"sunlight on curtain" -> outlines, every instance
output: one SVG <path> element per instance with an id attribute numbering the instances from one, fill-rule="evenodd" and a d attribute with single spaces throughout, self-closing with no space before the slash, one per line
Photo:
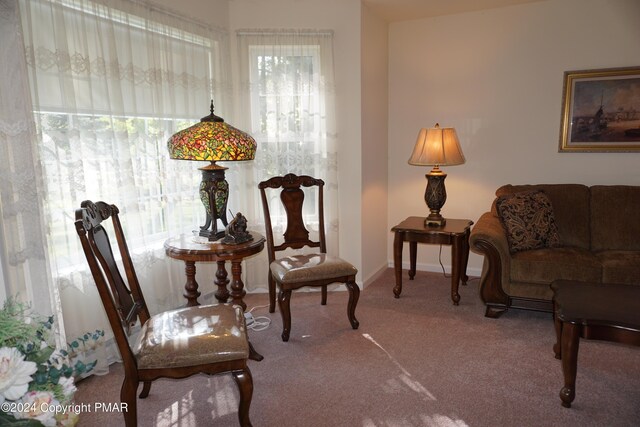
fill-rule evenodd
<path id="1" fill-rule="evenodd" d="M 44 197 L 36 153 L 35 133 L 23 45 L 18 0 L 0 0 L 0 76 L 0 157 L 2 164 L 0 172 L 0 255 L 3 288 L 0 304 L 8 297 L 14 297 L 23 302 L 29 303 L 34 311 L 47 316 L 55 313 L 51 301 L 57 299 L 57 293 L 51 282 L 45 254 L 46 245 L 41 203 Z"/>
<path id="2" fill-rule="evenodd" d="M 45 211 L 53 278 L 59 286 L 67 337 L 85 330 L 102 329 L 111 333 L 74 227 L 74 212 L 83 200 L 104 201 L 118 205 L 132 256 L 150 311 L 154 313 L 184 304 L 183 289 L 185 278 L 182 264 L 165 259 L 163 244 L 168 236 L 191 231 L 204 222 L 204 212 L 197 191 L 201 177 L 195 162 L 169 160 L 165 141 L 176 131 L 190 125 L 209 113 L 209 100 L 215 95 L 216 107 L 224 104 L 230 90 L 219 58 L 226 42 L 226 32 L 178 16 L 141 1 L 101 0 L 21 0 L 24 40 L 46 192 Z"/>
<path id="3" fill-rule="evenodd" d="M 328 252 L 337 255 L 338 245 L 337 188 L 337 156 L 334 105 L 335 90 L 333 72 L 333 33 L 329 31 L 279 30 L 241 30 L 237 32 L 238 66 L 241 81 L 239 85 L 241 111 L 245 112 L 238 123 L 255 138 L 258 143 L 256 158 L 252 166 L 254 182 L 242 181 L 232 169 L 228 173 L 230 185 L 237 183 L 247 185 L 247 190 L 233 189 L 232 193 L 243 192 L 246 196 L 242 207 L 255 222 L 252 226 L 256 231 L 264 233 L 264 219 L 256 183 L 274 176 L 292 173 L 320 178 L 325 181 L 325 215 Z M 276 193 L 270 204 L 276 245 L 286 226 L 286 218 Z M 259 263 L 247 273 L 247 287 L 251 289 L 253 282 L 265 286 L 268 269 L 266 254 L 261 254 Z M 313 193 L 307 193 L 311 205 L 315 204 Z M 310 209 L 306 214 L 313 215 L 315 211 Z"/>

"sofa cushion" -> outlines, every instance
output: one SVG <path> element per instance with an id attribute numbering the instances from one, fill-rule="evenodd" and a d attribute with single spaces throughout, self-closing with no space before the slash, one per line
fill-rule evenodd
<path id="1" fill-rule="evenodd" d="M 591 187 L 591 249 L 595 252 L 610 250 L 635 251 L 640 250 L 640 186 L 630 186 L 618 185 L 606 186 L 599 185 Z"/>
<path id="2" fill-rule="evenodd" d="M 511 260 L 510 279 L 515 282 L 524 282 L 548 285 L 555 280 L 562 279 L 595 282 L 601 282 L 602 268 L 599 258 L 586 249 L 563 247 L 561 248 L 549 248 L 520 252 L 513 255 Z"/>
<path id="3" fill-rule="evenodd" d="M 560 241 L 551 203 L 548 197 L 542 191 L 536 190 L 516 193 L 500 196 L 496 202 L 496 207 L 501 221 L 505 229 L 510 252 L 513 253 L 517 252 L 548 247 L 560 247 Z"/>
<path id="4" fill-rule="evenodd" d="M 496 190 L 496 197 L 524 191 L 542 190 L 552 202 L 555 220 L 562 246 L 578 247 L 590 250 L 590 188 L 581 184 L 537 184 L 535 185 L 504 185 Z M 498 215 L 493 206 L 492 210 Z"/>
<path id="5" fill-rule="evenodd" d="M 616 283 L 640 285 L 640 251 L 605 251 L 595 254 L 602 265 L 602 283 Z"/>

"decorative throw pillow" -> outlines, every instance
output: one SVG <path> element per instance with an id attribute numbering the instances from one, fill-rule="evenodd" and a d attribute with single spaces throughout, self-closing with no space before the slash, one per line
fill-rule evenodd
<path id="1" fill-rule="evenodd" d="M 510 253 L 548 247 L 557 247 L 561 246 L 560 240 L 551 202 L 545 193 L 540 190 L 533 190 L 501 196 L 496 200 L 496 208 L 501 221 L 506 231 Z"/>

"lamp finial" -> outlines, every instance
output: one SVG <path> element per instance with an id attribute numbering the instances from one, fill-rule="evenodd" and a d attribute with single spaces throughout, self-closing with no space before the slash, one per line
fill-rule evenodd
<path id="1" fill-rule="evenodd" d="M 210 105 L 210 115 L 209 115 L 205 117 L 201 118 L 201 122 L 224 122 L 224 119 L 214 114 L 214 105 L 213 100 L 212 98 Z"/>

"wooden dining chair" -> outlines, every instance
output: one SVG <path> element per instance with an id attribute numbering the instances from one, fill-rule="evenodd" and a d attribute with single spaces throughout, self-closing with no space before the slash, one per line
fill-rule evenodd
<path id="1" fill-rule="evenodd" d="M 264 216 L 270 273 L 268 277 L 270 308 L 270 312 L 275 312 L 275 301 L 276 285 L 279 289 L 278 302 L 283 324 L 282 340 L 288 342 L 291 328 L 290 299 L 293 291 L 306 286 L 321 287 L 321 304 L 325 306 L 327 299 L 327 285 L 334 283 L 344 283 L 349 293 L 347 315 L 353 329 L 358 329 L 359 323 L 355 316 L 355 311 L 360 291 L 356 281 L 357 269 L 347 261 L 327 254 L 324 223 L 323 191 L 324 185 L 323 180 L 304 175 L 286 174 L 259 183 Z M 283 242 L 276 245 L 274 240 L 267 189 L 279 190 L 280 200 L 286 213 L 287 223 Z M 303 207 L 305 200 L 305 194 L 302 187 L 316 190 L 317 202 L 315 218 L 318 222 L 318 239 L 310 240 L 308 231 L 303 214 Z M 304 248 L 314 248 L 309 252 L 276 258 L 276 253 L 287 249 L 300 250 Z"/>
<path id="2" fill-rule="evenodd" d="M 240 398 L 238 416 L 241 426 L 251 426 L 249 412 L 253 391 L 253 381 L 247 362 L 250 353 L 243 311 L 240 306 L 227 304 L 188 307 L 168 311 L 151 316 L 141 290 L 122 229 L 116 206 L 100 202 L 83 201 L 75 216 L 75 225 L 88 263 L 113 332 L 124 366 L 125 375 L 120 394 L 121 402 L 127 404 L 127 410 L 123 411 L 126 427 L 137 426 L 136 392 L 141 381 L 144 385 L 139 397 L 148 397 L 152 381 L 163 377 L 177 379 L 185 378 L 199 373 L 210 374 L 231 373 L 238 387 Z M 105 227 L 107 218 L 111 219 L 126 277 L 126 282 L 121 274 Z M 129 336 L 132 329 L 139 321 L 140 329 L 137 341 L 132 346 L 129 342 Z"/>

